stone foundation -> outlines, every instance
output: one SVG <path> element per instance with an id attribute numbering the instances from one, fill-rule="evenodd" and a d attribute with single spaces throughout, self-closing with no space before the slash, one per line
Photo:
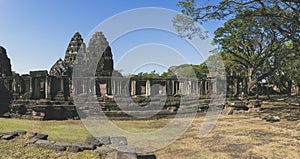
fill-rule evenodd
<path id="1" fill-rule="evenodd" d="M 56 120 L 79 119 L 78 111 L 81 118 L 90 117 L 101 118 L 105 113 L 105 117 L 112 119 L 121 120 L 155 119 L 166 118 L 173 118 L 179 111 L 185 113 L 206 112 L 212 99 L 199 99 L 190 97 L 186 99 L 179 96 L 158 97 L 140 96 L 136 96 L 129 98 L 124 98 L 118 97 L 114 98 L 110 97 L 94 97 L 84 96 L 76 99 L 78 106 L 77 108 L 72 102 L 66 101 L 36 100 L 13 100 L 10 106 L 10 117 L 16 118 L 38 120 Z M 223 113 L 227 115 L 246 112 L 258 112 L 262 101 L 258 100 L 252 100 L 246 101 L 236 100 L 234 101 L 229 101 L 224 105 L 218 105 L 219 108 L 224 108 Z M 153 114 L 153 116 L 143 118 L 143 112 L 146 116 L 149 114 Z"/>
<path id="2" fill-rule="evenodd" d="M 177 96 L 159 97 L 140 96 L 136 96 L 129 98 L 122 98 L 118 97 L 114 98 L 108 97 L 90 97 L 86 96 L 77 98 L 78 107 L 74 106 L 72 102 L 66 101 L 38 100 L 13 100 L 9 107 L 10 115 L 11 117 L 16 118 L 36 120 L 58 120 L 75 119 L 79 119 L 78 110 L 82 118 L 87 116 L 92 117 L 99 117 L 103 111 L 107 117 L 111 119 L 118 119 L 122 120 L 133 119 L 148 119 L 171 118 L 175 116 L 179 109 L 186 113 L 191 113 L 196 111 L 201 112 L 205 112 L 208 108 L 208 106 L 211 100 L 209 99 L 203 99 L 189 98 L 183 102 L 181 96 Z M 149 118 L 139 118 L 132 116 L 135 113 L 139 114 L 144 113 L 152 113 L 155 112 L 154 115 Z M 127 114 L 124 110 L 129 111 L 131 115 Z"/>
<path id="3" fill-rule="evenodd" d="M 10 116 L 16 118 L 26 119 L 41 120 L 59 120 L 74 119 L 78 119 L 77 110 L 76 112 L 76 107 L 70 103 L 66 101 L 60 101 L 40 100 L 15 100 L 11 103 L 10 108 Z"/>

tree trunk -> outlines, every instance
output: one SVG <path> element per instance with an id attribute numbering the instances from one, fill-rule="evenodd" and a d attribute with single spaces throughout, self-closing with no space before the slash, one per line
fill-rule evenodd
<path id="1" fill-rule="evenodd" d="M 289 80 L 288 82 L 287 91 L 287 96 L 290 97 L 291 97 L 292 81 L 293 80 Z"/>
<path id="2" fill-rule="evenodd" d="M 252 79 L 253 72 L 253 68 L 248 68 L 248 74 L 247 89 L 247 94 L 250 94 L 256 82 L 257 81 Z"/>

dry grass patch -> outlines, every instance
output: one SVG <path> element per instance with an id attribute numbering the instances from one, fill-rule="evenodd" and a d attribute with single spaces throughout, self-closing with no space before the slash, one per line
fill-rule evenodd
<path id="1" fill-rule="evenodd" d="M 154 152 L 158 159 L 208 159 L 212 158 L 216 159 L 245 158 L 253 159 L 268 158 L 300 158 L 300 120 L 290 120 L 288 117 L 300 112 L 296 105 L 289 107 L 281 101 L 273 103 L 268 102 L 263 105 L 264 110 L 260 113 L 254 114 L 235 115 L 225 116 L 221 115 L 213 130 L 203 138 L 198 138 L 204 116 L 198 116 L 184 134 L 180 138 L 164 148 Z M 89 133 L 80 121 L 35 121 L 12 119 L 0 119 L 0 132 L 14 131 L 19 129 L 23 129 L 28 131 L 49 134 L 49 139 L 58 141 L 82 142 Z M 161 128 L 170 122 L 171 119 L 162 119 L 158 120 L 137 120 L 133 121 L 117 120 L 111 121 L 117 126 L 129 132 L 138 133 L 152 132 Z M 19 149 L 23 153 L 28 153 L 30 159 L 31 154 L 40 153 L 45 154 L 53 152 L 42 150 L 38 150 L 26 147 L 22 148 L 23 143 L 4 143 L 1 140 L 0 153 L 6 155 L 5 157 L 12 155 L 13 152 Z M 270 123 L 258 118 L 269 114 L 278 114 L 282 118 L 280 122 Z M 53 156 L 60 158 L 64 158 L 71 157 L 64 154 L 53 154 Z M 8 150 L 6 149 L 10 146 L 13 146 Z M 105 127 L 100 128 L 105 130 Z"/>

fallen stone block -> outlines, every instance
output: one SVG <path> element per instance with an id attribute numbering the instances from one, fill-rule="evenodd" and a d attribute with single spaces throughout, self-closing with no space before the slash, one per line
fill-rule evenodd
<path id="1" fill-rule="evenodd" d="M 104 136 L 100 137 L 87 137 L 85 141 L 85 144 L 98 146 L 111 144 L 110 137 L 108 136 Z"/>
<path id="2" fill-rule="evenodd" d="M 109 146 L 103 145 L 104 146 L 98 147 L 93 151 L 96 152 L 101 156 L 108 154 L 110 152 L 114 151 L 114 149 Z"/>
<path id="3" fill-rule="evenodd" d="M 112 151 L 111 151 L 105 154 L 106 158 L 105 156 L 105 159 L 119 159 L 118 156 L 118 151 L 114 150 Z M 121 159 L 121 158 L 120 157 L 120 159 Z"/>
<path id="4" fill-rule="evenodd" d="M 34 144 L 37 140 L 40 140 L 37 138 L 30 138 L 26 143 L 30 144 Z"/>
<path id="5" fill-rule="evenodd" d="M 110 138 L 111 142 L 111 145 L 115 147 L 123 146 L 128 145 L 127 138 L 125 137 L 120 136 L 122 137 L 112 137 Z"/>
<path id="6" fill-rule="evenodd" d="M 34 120 L 38 120 L 40 121 L 44 120 L 44 117 L 42 116 L 32 116 L 33 121 Z"/>
<path id="7" fill-rule="evenodd" d="M 14 137 L 19 135 L 18 134 L 17 132 L 9 132 L 5 134 L 9 135 L 13 135 Z"/>
<path id="8" fill-rule="evenodd" d="M 271 122 L 279 122 L 281 120 L 279 116 L 268 116 L 264 118 L 266 121 Z"/>
<path id="9" fill-rule="evenodd" d="M 48 136 L 49 135 L 43 134 L 37 134 L 35 137 L 42 140 L 47 140 Z"/>
<path id="10" fill-rule="evenodd" d="M 38 133 L 30 132 L 28 136 L 29 140 L 30 139 L 36 136 L 37 134 Z"/>
<path id="11" fill-rule="evenodd" d="M 262 103 L 262 101 L 260 100 L 249 100 L 249 101 L 248 107 L 255 108 L 260 107 Z"/>
<path id="12" fill-rule="evenodd" d="M 69 152 L 73 152 L 76 153 L 82 151 L 82 149 L 78 146 L 72 145 L 74 146 L 72 146 L 67 149 Z"/>
<path id="13" fill-rule="evenodd" d="M 137 159 L 137 154 L 135 153 L 121 152 L 118 151 L 117 156 L 118 159 Z"/>
<path id="14" fill-rule="evenodd" d="M 24 135 L 28 132 L 25 130 L 18 130 L 14 132 L 17 133 L 19 135 Z"/>
<path id="15" fill-rule="evenodd" d="M 58 151 L 65 151 L 66 149 L 66 147 L 57 146 L 53 144 L 35 144 L 35 147 L 40 148 L 48 149 Z M 46 139 L 45 141 L 47 141 Z"/>
<path id="16" fill-rule="evenodd" d="M 42 144 L 46 145 L 55 144 L 55 141 L 52 141 L 40 139 L 36 141 L 35 144 Z"/>
<path id="17" fill-rule="evenodd" d="M 85 150 L 93 150 L 97 147 L 95 145 L 85 144 L 79 146 L 82 148 L 80 149 Z"/>
<path id="18" fill-rule="evenodd" d="M 156 159 L 156 156 L 154 155 L 139 155 L 138 154 L 137 159 Z"/>
<path id="19" fill-rule="evenodd" d="M 64 150 L 69 149 L 71 148 L 71 150 L 69 151 L 76 151 L 75 148 L 72 148 L 70 147 L 79 147 L 80 151 L 82 148 L 79 144 L 77 144 L 66 142 L 57 142 L 54 144 L 55 150 L 62 151 L 66 151 Z M 85 146 L 86 150 L 87 150 L 87 149 Z"/>
<path id="20" fill-rule="evenodd" d="M 8 135 L 4 135 L 0 138 L 6 140 L 10 140 L 14 138 L 15 136 L 16 135 L 6 134 Z"/>
<path id="21" fill-rule="evenodd" d="M 73 143 L 65 142 L 57 142 L 53 145 L 65 147 L 70 147 L 74 145 Z"/>
<path id="22" fill-rule="evenodd" d="M 89 144 L 99 146 L 103 145 L 102 144 L 99 140 L 94 137 L 90 136 L 92 137 L 87 137 L 85 140 L 85 144 Z"/>
<path id="23" fill-rule="evenodd" d="M 226 115 L 230 115 L 233 114 L 233 113 L 235 109 L 234 107 L 225 107 L 223 111 L 222 110 L 222 114 Z"/>
<path id="24" fill-rule="evenodd" d="M 66 149 L 66 147 L 54 145 L 54 149 L 52 150 L 59 151 L 65 151 Z"/>
<path id="25" fill-rule="evenodd" d="M 123 146 L 116 147 L 117 150 L 121 152 L 134 153 L 135 153 L 139 150 L 134 146 L 126 145 L 121 145 Z"/>
<path id="26" fill-rule="evenodd" d="M 101 143 L 105 145 L 107 145 L 111 144 L 111 141 L 109 136 L 103 136 L 101 137 L 96 137 L 96 140 L 97 138 L 100 142 Z"/>

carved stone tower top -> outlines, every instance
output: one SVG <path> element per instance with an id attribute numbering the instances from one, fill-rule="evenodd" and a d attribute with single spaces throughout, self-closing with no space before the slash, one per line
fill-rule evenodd
<path id="1" fill-rule="evenodd" d="M 84 45 L 83 40 L 79 32 L 76 32 L 72 38 L 67 48 L 65 55 L 65 60 L 64 58 L 65 63 L 71 67 L 73 66 L 74 62 L 76 59 L 78 53 L 81 48 L 81 47 L 85 47 L 85 43 Z M 84 51 L 85 49 L 86 48 L 82 48 Z"/>
<path id="2" fill-rule="evenodd" d="M 100 57 L 99 61 L 94 61 L 97 62 L 96 75 L 99 76 L 111 76 L 111 74 L 113 70 L 113 62 L 112 53 L 111 49 L 107 40 L 102 32 L 95 32 L 89 42 L 86 55 L 87 61 L 93 61 L 94 58 L 98 55 L 102 54 L 101 59 Z"/>

